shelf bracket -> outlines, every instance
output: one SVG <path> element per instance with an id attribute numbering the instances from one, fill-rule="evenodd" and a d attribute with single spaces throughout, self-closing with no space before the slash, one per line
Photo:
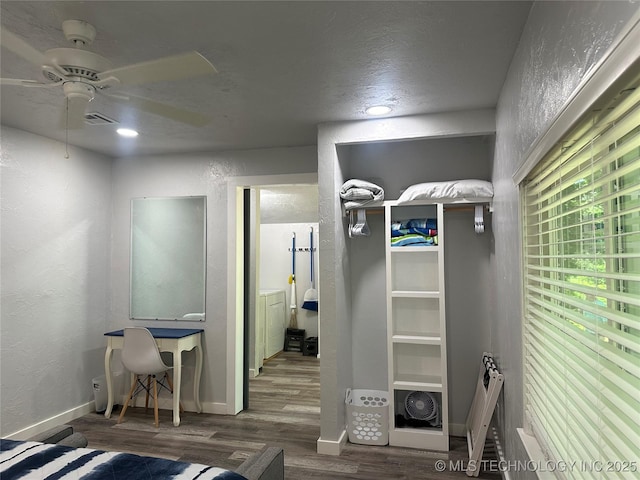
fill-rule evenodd
<path id="1" fill-rule="evenodd" d="M 350 238 L 365 236 L 370 236 L 370 230 L 367 223 L 366 215 L 366 211 L 363 207 L 356 210 L 356 217 L 354 220 L 354 215 L 353 210 L 349 210 L 349 220 L 348 233 Z"/>
<path id="2" fill-rule="evenodd" d="M 475 232 L 478 234 L 484 233 L 484 205 L 475 205 L 475 218 L 474 222 L 475 228 Z"/>

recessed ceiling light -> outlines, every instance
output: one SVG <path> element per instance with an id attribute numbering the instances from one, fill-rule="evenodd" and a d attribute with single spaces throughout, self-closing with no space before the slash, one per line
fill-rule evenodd
<path id="1" fill-rule="evenodd" d="M 378 116 L 387 114 L 391 112 L 391 108 L 388 106 L 380 105 L 378 106 L 373 106 L 369 107 L 364 111 L 369 115 L 374 116 Z"/>
<path id="2" fill-rule="evenodd" d="M 131 138 L 136 137 L 138 136 L 138 132 L 132 129 L 124 128 L 117 128 L 117 133 L 122 136 Z"/>

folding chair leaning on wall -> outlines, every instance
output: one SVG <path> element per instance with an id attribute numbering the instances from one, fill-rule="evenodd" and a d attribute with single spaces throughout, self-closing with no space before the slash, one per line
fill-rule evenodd
<path id="1" fill-rule="evenodd" d="M 480 469 L 486 438 L 489 426 L 504 380 L 503 376 L 498 370 L 491 353 L 484 352 L 483 355 L 474 397 L 466 423 L 466 427 L 469 456 L 469 462 L 466 470 L 467 476 L 478 476 Z"/>

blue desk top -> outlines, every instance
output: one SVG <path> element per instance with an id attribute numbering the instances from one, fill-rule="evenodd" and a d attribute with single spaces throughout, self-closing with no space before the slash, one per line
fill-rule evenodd
<path id="1" fill-rule="evenodd" d="M 203 329 L 172 328 L 153 328 L 148 328 L 148 329 L 154 338 L 181 338 L 203 332 Z M 124 336 L 124 329 L 108 332 L 103 335 L 107 336 Z"/>

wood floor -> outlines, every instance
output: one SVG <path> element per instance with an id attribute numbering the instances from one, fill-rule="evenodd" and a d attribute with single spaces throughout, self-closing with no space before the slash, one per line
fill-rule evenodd
<path id="1" fill-rule="evenodd" d="M 71 422 L 75 429 L 86 436 L 91 448 L 120 451 L 212 465 L 234 469 L 248 456 L 266 446 L 280 446 L 285 451 L 285 475 L 287 480 L 338 479 L 384 480 L 389 479 L 469 479 L 463 471 L 453 471 L 448 468 L 443 472 L 436 471 L 436 460 L 444 460 L 447 466 L 452 462 L 468 460 L 465 439 L 452 437 L 451 450 L 447 453 L 385 446 L 381 447 L 348 443 L 340 456 L 317 455 L 316 442 L 320 434 L 320 406 L 319 359 L 296 352 L 284 352 L 265 363 L 262 374 L 250 381 L 250 408 L 235 416 L 183 413 L 180 427 L 173 427 L 171 411 L 160 410 L 160 428 L 155 428 L 153 421 L 153 409 L 128 408 L 123 424 L 115 425 L 119 410 L 109 419 L 94 413 Z M 501 479 L 499 474 L 482 472 L 478 478 Z"/>

